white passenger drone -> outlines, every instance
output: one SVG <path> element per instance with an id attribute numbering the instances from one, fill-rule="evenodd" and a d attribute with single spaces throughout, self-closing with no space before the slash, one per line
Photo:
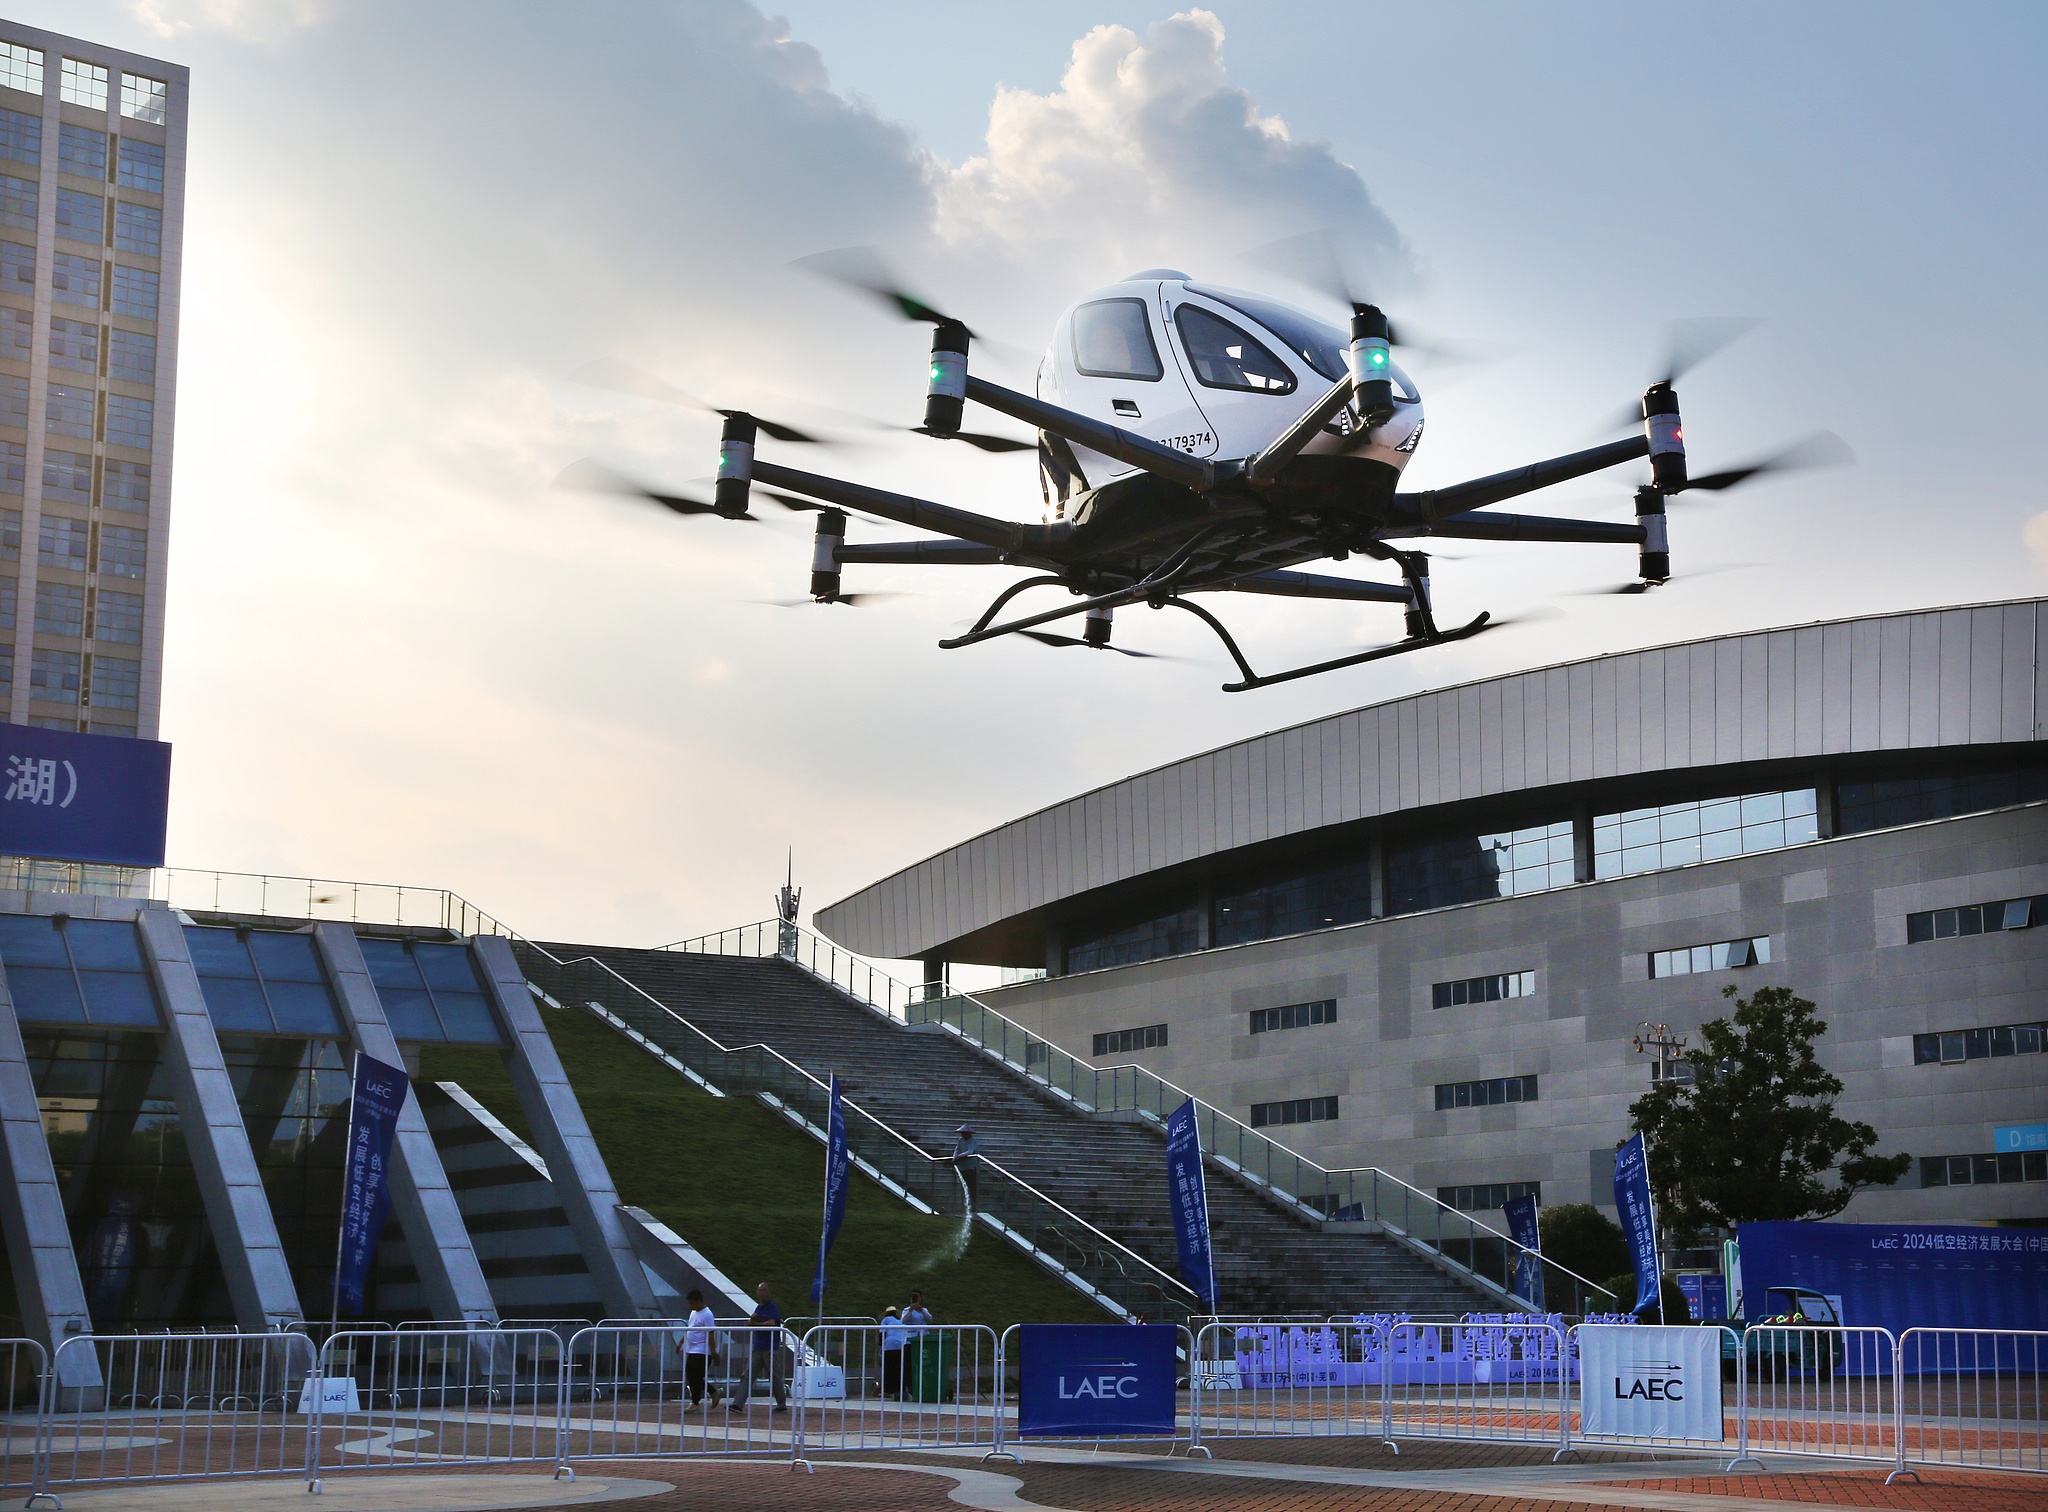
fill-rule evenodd
<path id="1" fill-rule="evenodd" d="M 903 290 L 869 248 L 823 254 L 798 264 L 879 296 L 902 317 L 935 326 L 922 434 L 997 452 L 1031 450 L 1032 442 L 961 430 L 967 400 L 1034 426 L 1045 513 L 1029 525 L 793 469 L 757 457 L 756 440 L 815 441 L 796 427 L 726 408 L 715 495 L 709 500 L 629 486 L 629 490 L 681 514 L 747 519 L 756 492 L 786 509 L 818 511 L 809 603 L 858 604 L 866 595 L 841 590 L 847 564 L 987 565 L 1028 568 L 1032 574 L 1004 588 L 968 631 L 938 643 L 949 650 L 1015 634 L 1049 645 L 1137 652 L 1110 645 L 1114 610 L 1139 604 L 1194 613 L 1216 633 L 1242 676 L 1224 691 L 1245 691 L 1471 637 L 1500 623 L 1484 612 L 1456 628 L 1439 627 L 1432 612 L 1429 553 L 1400 544 L 1425 537 L 1636 546 L 1639 578 L 1612 591 L 1640 593 L 1671 580 L 1665 502 L 1683 491 L 1721 491 L 1771 470 L 1845 460 L 1840 441 L 1823 436 L 1753 465 L 1690 478 L 1675 380 L 1746 327 L 1746 321 L 1690 321 L 1673 328 L 1670 360 L 1628 420 L 1641 434 L 1450 487 L 1404 494 L 1398 485 L 1425 432 L 1422 394 L 1393 355 L 1402 342 L 1384 313 L 1343 276 L 1323 233 L 1266 248 L 1269 261 L 1351 305 L 1350 333 L 1268 295 L 1197 281 L 1178 269 L 1148 268 L 1084 297 L 1058 318 L 1032 396 L 969 373 L 970 328 Z M 1406 621 L 1400 641 L 1272 674 L 1256 674 L 1227 628 L 1194 597 L 1223 591 L 1399 605 Z M 1634 524 L 1497 513 L 1494 504 L 1645 456 L 1652 475 L 1635 489 Z M 1356 554 L 1391 564 L 1401 581 L 1379 582 L 1298 571 L 1302 564 Z M 853 543 L 845 537 L 850 514 L 934 531 L 937 540 Z M 1033 588 L 1065 589 L 1069 602 L 999 621 L 1012 599 Z M 620 364 L 596 364 L 578 376 L 645 392 L 654 379 L 620 382 Z M 1079 638 L 1039 628 L 1076 615 L 1085 617 Z"/>

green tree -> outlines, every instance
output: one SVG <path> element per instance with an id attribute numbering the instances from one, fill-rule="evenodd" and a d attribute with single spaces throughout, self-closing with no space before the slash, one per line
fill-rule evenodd
<path id="1" fill-rule="evenodd" d="M 1593 1204 L 1575 1203 L 1542 1209 L 1539 1216 L 1540 1245 L 1544 1259 L 1594 1283 L 1630 1266 L 1630 1258 L 1624 1234 L 1618 1224 L 1607 1218 Z"/>
<path id="2" fill-rule="evenodd" d="M 1813 1003 L 1782 987 L 1763 987 L 1745 1001 L 1731 985 L 1723 995 L 1735 999 L 1734 1014 L 1702 1025 L 1698 1045 L 1678 1058 L 1692 1070 L 1691 1082 L 1667 1077 L 1629 1107 L 1633 1128 L 1647 1135 L 1652 1147 L 1651 1174 L 1661 1224 L 1679 1240 L 1748 1222 L 1828 1218 L 1842 1211 L 1860 1188 L 1893 1185 L 1910 1166 L 1911 1155 L 1871 1156 L 1880 1135 L 1871 1125 L 1838 1118 L 1833 1106 L 1845 1085 L 1816 1061 L 1813 1042 L 1828 1029 Z"/>

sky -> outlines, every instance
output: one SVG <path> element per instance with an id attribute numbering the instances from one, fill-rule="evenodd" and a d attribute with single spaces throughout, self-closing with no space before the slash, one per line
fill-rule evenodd
<path id="1" fill-rule="evenodd" d="M 2039 482 L 2043 108 L 2037 73 L 2048 12 L 2030 5 L 1760 5 L 1224 3 L 1202 10 L 1049 0 L 1028 6 L 621 0 L 581 7 L 498 0 L 16 0 L 16 20 L 188 64 L 192 106 L 163 736 L 174 743 L 173 865 L 449 888 L 529 936 L 652 945 L 764 918 L 791 851 L 807 912 L 1000 822 L 1144 768 L 1342 709 L 1541 664 L 1758 627 L 2048 592 L 2048 505 Z M 654 483 L 685 484 L 712 470 L 716 418 L 575 381 L 587 362 L 628 361 L 691 393 L 813 426 L 846 444 L 762 455 L 1015 519 L 1039 517 L 1033 465 L 882 429 L 919 420 L 928 332 L 789 266 L 812 252 L 878 244 L 926 296 L 989 335 L 976 367 L 1023 387 L 1058 311 L 1096 286 L 1162 263 L 1339 312 L 1241 260 L 1248 248 L 1319 227 L 1341 238 L 1392 314 L 1488 360 L 1417 368 L 1431 423 L 1407 479 L 1423 488 L 1586 447 L 1654 374 L 1668 321 L 1708 315 L 1761 321 L 1682 387 L 1694 471 L 1747 461 L 1822 429 L 1848 442 L 1855 466 L 1788 474 L 1671 514 L 1677 582 L 1642 598 L 1579 594 L 1633 576 L 1632 548 L 1460 546 L 1434 577 L 1441 616 L 1562 611 L 1440 650 L 1239 696 L 1191 618 L 1125 611 L 1117 642 L 1191 659 L 1146 661 L 1009 642 L 943 653 L 934 644 L 1012 577 L 1006 570 L 849 569 L 846 587 L 914 594 L 857 609 L 761 603 L 805 592 L 808 527 L 677 519 L 631 501 L 552 486 L 581 458 Z M 1396 610 L 1232 598 L 1227 616 L 1261 667 L 1399 636 Z M 1623 520 L 1635 473 L 1624 467 L 1523 501 L 1528 510 Z"/>

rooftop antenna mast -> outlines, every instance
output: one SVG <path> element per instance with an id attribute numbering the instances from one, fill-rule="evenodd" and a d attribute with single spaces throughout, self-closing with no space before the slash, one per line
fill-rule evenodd
<path id="1" fill-rule="evenodd" d="M 778 955 L 794 961 L 797 953 L 797 925 L 801 892 L 793 883 L 793 846 L 789 849 L 785 884 L 776 893 L 778 929 Z"/>

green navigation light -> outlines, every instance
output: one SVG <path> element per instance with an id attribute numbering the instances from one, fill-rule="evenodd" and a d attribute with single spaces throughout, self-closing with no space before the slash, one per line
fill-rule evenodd
<path id="1" fill-rule="evenodd" d="M 1373 350 L 1370 354 L 1370 362 L 1373 367 L 1384 367 L 1388 360 L 1388 354 L 1382 350 Z"/>

